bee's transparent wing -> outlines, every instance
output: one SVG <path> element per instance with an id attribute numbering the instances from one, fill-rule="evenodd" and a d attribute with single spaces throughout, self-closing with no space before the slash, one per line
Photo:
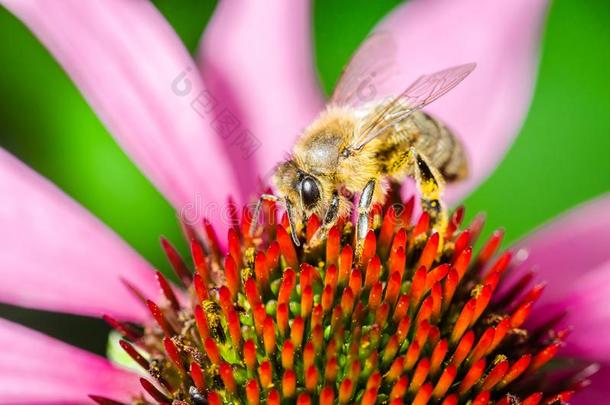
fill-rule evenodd
<path id="1" fill-rule="evenodd" d="M 385 88 L 395 72 L 395 66 L 396 45 L 389 33 L 383 32 L 375 32 L 368 37 L 352 57 L 350 61 L 344 69 L 338 81 L 330 100 L 331 104 L 356 108 L 360 107 L 391 93 Z"/>
<path id="2" fill-rule="evenodd" d="M 471 63 L 452 67 L 427 75 L 423 75 L 413 83 L 401 94 L 372 112 L 369 118 L 365 119 L 363 124 L 349 149 L 358 150 L 381 134 L 391 126 L 407 118 L 414 112 L 433 102 L 448 92 L 456 86 L 474 70 L 477 64 Z"/>

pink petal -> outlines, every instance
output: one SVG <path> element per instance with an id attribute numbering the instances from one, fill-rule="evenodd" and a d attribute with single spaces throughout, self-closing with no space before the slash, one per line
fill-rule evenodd
<path id="1" fill-rule="evenodd" d="M 32 30 L 57 59 L 77 85 L 116 139 L 177 210 L 192 220 L 200 220 L 205 213 L 219 219 L 220 204 L 224 203 L 228 194 L 237 190 L 230 164 L 223 150 L 222 141 L 211 129 L 209 119 L 202 110 L 203 85 L 195 70 L 194 62 L 170 26 L 150 2 L 139 0 L 116 0 L 94 1 L 66 0 L 49 7 L 45 0 L 0 0 L 12 12 Z"/>
<path id="2" fill-rule="evenodd" d="M 136 374 L 118 369 L 105 359 L 74 347 L 14 323 L 0 319 L 0 381 L 0 402 L 17 404 L 48 403 L 89 403 L 88 394 L 100 395 L 119 400 L 127 400 L 133 395 L 141 391 Z"/>
<path id="3" fill-rule="evenodd" d="M 426 109 L 449 125 L 464 142 L 470 161 L 470 178 L 462 184 L 448 187 L 446 198 L 451 202 L 456 202 L 488 176 L 498 163 L 517 134 L 528 109 L 533 89 L 541 25 L 544 20 L 547 0 L 519 0 L 499 2 L 480 0 L 413 0 L 400 7 L 377 26 L 376 30 L 391 32 L 397 41 L 398 68 L 403 74 L 399 79 L 388 84 L 398 92 L 403 90 L 421 74 L 434 72 L 450 66 L 471 62 L 477 62 L 477 68 L 462 84 Z"/>
<path id="4" fill-rule="evenodd" d="M 570 401 L 570 405 L 597 405 L 607 403 L 608 399 L 610 396 L 610 365 L 602 364 L 600 369 L 590 378 L 591 384 L 587 387 L 576 393 L 576 394 Z"/>
<path id="5" fill-rule="evenodd" d="M 575 356 L 595 361 L 610 361 L 610 288 L 610 253 L 608 242 L 610 238 L 610 195 L 606 195 L 575 209 L 537 231 L 514 247 L 520 257 L 527 252 L 526 259 L 508 274 L 507 284 L 516 279 L 526 271 L 534 269 L 539 279 L 549 282 L 532 315 L 531 325 L 539 324 L 552 317 L 563 313 L 567 314 L 561 323 L 566 327 L 571 327 L 572 331 L 564 351 L 564 355 Z"/>
<path id="6" fill-rule="evenodd" d="M 241 168 L 240 177 L 252 189 L 256 175 L 261 175 L 268 184 L 271 170 L 284 155 L 290 152 L 292 145 L 302 129 L 320 112 L 323 106 L 323 98 L 318 86 L 312 59 L 311 36 L 310 2 L 306 0 L 287 1 L 283 0 L 269 0 L 263 5 L 257 2 L 240 2 L 228 1 L 220 2 L 203 38 L 200 60 L 205 82 L 219 102 L 218 110 L 225 108 L 239 119 L 240 123 L 232 135 L 227 135 L 230 142 L 237 137 L 240 131 L 247 130 L 261 142 L 260 148 L 254 155 L 258 164 L 258 170 L 251 170 L 254 163 L 242 157 L 238 147 L 233 147 L 230 152 Z"/>
<path id="7" fill-rule="evenodd" d="M 51 183 L 35 173 L 6 152 L 0 149 L 0 230 L 0 300 L 15 305 L 94 316 L 107 313 L 117 317 L 138 320 L 145 319 L 146 312 L 143 306 L 130 294 L 121 281 L 121 276 L 139 288 L 149 297 L 157 298 L 158 289 L 148 263 L 138 255 L 115 234 Z"/>

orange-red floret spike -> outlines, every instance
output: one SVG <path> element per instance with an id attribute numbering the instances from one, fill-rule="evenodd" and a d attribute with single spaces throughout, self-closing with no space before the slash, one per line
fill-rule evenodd
<path id="1" fill-rule="evenodd" d="M 428 213 L 427 212 L 423 212 L 420 216 L 419 220 L 418 221 L 413 230 L 413 236 L 412 234 L 413 239 L 415 239 L 421 235 L 425 234 L 428 231 L 430 222 L 430 217 Z"/>
<path id="2" fill-rule="evenodd" d="M 361 268 L 364 268 L 376 253 L 376 239 L 375 234 L 373 230 L 369 230 L 364 240 L 362 247 L 362 251 L 360 255 L 359 262 Z"/>
<path id="3" fill-rule="evenodd" d="M 263 289 L 268 288 L 269 276 L 266 261 L 265 253 L 261 251 L 258 251 L 255 257 L 254 266 L 254 274 L 257 282 L 260 288 Z"/>
<path id="4" fill-rule="evenodd" d="M 253 308 L 253 314 L 255 330 L 257 334 L 257 335 L 261 336 L 263 330 L 264 322 L 267 316 L 264 304 L 261 303 L 259 304 Z"/>
<path id="5" fill-rule="evenodd" d="M 467 246 L 460 254 L 453 263 L 453 267 L 458 273 L 460 281 L 464 276 L 468 268 L 472 255 L 472 248 Z"/>
<path id="6" fill-rule="evenodd" d="M 208 290 L 208 289 L 203 279 L 199 274 L 195 274 L 194 278 L 193 279 L 193 283 L 198 302 L 200 305 L 204 301 L 208 299 L 209 299 Z"/>
<path id="7" fill-rule="evenodd" d="M 156 322 L 160 327 L 163 331 L 166 336 L 170 337 L 175 335 L 175 331 L 168 321 L 160 308 L 151 300 L 147 300 L 146 304 L 149 310 Z"/>
<path id="8" fill-rule="evenodd" d="M 294 355 L 295 351 L 294 344 L 290 340 L 286 340 L 283 345 L 281 353 L 281 364 L 284 369 L 292 369 L 294 366 Z"/>
<path id="9" fill-rule="evenodd" d="M 244 342 L 243 349 L 244 363 L 245 361 L 246 366 L 249 370 L 253 370 L 256 366 L 257 362 L 256 347 L 254 340 L 249 339 Z"/>
<path id="10" fill-rule="evenodd" d="M 469 246 L 471 239 L 471 235 L 470 230 L 466 229 L 459 234 L 456 239 L 454 245 L 454 250 L 452 259 L 451 261 L 453 265 L 459 256 L 463 251 L 463 250 Z"/>
<path id="11" fill-rule="evenodd" d="M 488 405 L 491 395 L 492 394 L 488 391 L 482 391 L 473 400 L 471 405 Z"/>
<path id="12" fill-rule="evenodd" d="M 299 263 L 297 254 L 291 237 L 283 226 L 276 226 L 277 241 L 279 244 L 280 250 L 282 255 L 286 261 L 287 265 L 292 268 L 298 268 Z"/>
<path id="13" fill-rule="evenodd" d="M 338 261 L 339 254 L 340 248 L 340 231 L 336 225 L 329 230 L 326 243 L 326 260 L 327 266 L 333 265 L 337 265 Z"/>
<path id="14" fill-rule="evenodd" d="M 427 341 L 429 345 L 430 348 L 435 347 L 436 344 L 440 341 L 440 337 L 441 333 L 439 328 L 435 325 L 431 325 L 430 328 L 428 335 Z"/>
<path id="15" fill-rule="evenodd" d="M 196 273 L 207 283 L 209 279 L 207 263 L 207 258 L 204 250 L 202 245 L 197 240 L 193 239 L 190 242 L 190 249 L 192 258 Z"/>
<path id="16" fill-rule="evenodd" d="M 163 275 L 158 270 L 155 275 L 160 288 L 162 293 L 170 304 L 171 308 L 175 311 L 180 311 L 180 305 L 169 283 Z"/>
<path id="17" fill-rule="evenodd" d="M 211 362 L 216 365 L 220 365 L 221 361 L 221 358 L 216 343 L 213 338 L 209 337 L 204 340 L 204 348 L 207 355 Z"/>
<path id="18" fill-rule="evenodd" d="M 280 405 L 281 403 L 281 397 L 278 391 L 274 389 L 272 389 L 268 391 L 267 400 L 267 404 L 270 405 Z"/>
<path id="19" fill-rule="evenodd" d="M 424 290 L 425 292 L 429 291 L 434 284 L 443 280 L 449 271 L 451 267 L 448 263 L 444 263 L 437 266 L 427 273 L 425 285 Z"/>
<path id="20" fill-rule="evenodd" d="M 444 370 L 438 380 L 432 394 L 433 397 L 439 400 L 443 398 L 453 383 L 457 374 L 457 368 L 452 365 L 448 365 Z"/>
<path id="21" fill-rule="evenodd" d="M 444 399 L 441 405 L 457 405 L 458 403 L 458 396 L 455 394 L 451 394 Z"/>
<path id="22" fill-rule="evenodd" d="M 496 252 L 502 241 L 504 235 L 504 231 L 502 229 L 498 229 L 493 232 L 491 236 L 485 244 L 481 249 L 478 255 L 476 264 L 479 268 L 485 265 L 488 261 Z"/>
<path id="23" fill-rule="evenodd" d="M 303 393 L 298 396 L 296 404 L 299 405 L 311 405 L 311 398 L 308 394 L 304 393 Z"/>
<path id="24" fill-rule="evenodd" d="M 430 375 L 436 376 L 439 371 L 442 364 L 448 351 L 448 343 L 446 339 L 443 339 L 438 342 L 434 348 L 430 360 L 431 367 L 430 368 Z"/>
<path id="25" fill-rule="evenodd" d="M 349 287 L 348 287 L 344 289 L 341 299 L 341 304 L 340 302 L 342 314 L 345 318 L 349 317 L 351 315 L 354 303 L 354 295 L 351 288 Z"/>
<path id="26" fill-rule="evenodd" d="M 167 403 L 167 404 L 171 403 L 171 399 L 170 399 L 153 385 L 152 383 L 144 378 L 140 378 L 140 382 L 142 386 L 149 395 L 155 400 L 160 403 Z"/>
<path id="27" fill-rule="evenodd" d="M 275 325 L 271 316 L 267 316 L 264 322 L 263 327 L 263 341 L 264 345 L 265 353 L 269 356 L 275 353 L 276 347 Z"/>
<path id="28" fill-rule="evenodd" d="M 535 355 L 531 363 L 530 367 L 530 371 L 534 371 L 537 370 L 544 365 L 554 357 L 557 353 L 562 344 L 561 342 L 557 342 L 549 345 Z"/>
<path id="29" fill-rule="evenodd" d="M 233 370 L 231 365 L 225 362 L 222 362 L 219 367 L 219 373 L 224 384 L 225 389 L 232 394 L 236 393 L 237 387 L 233 374 Z"/>
<path id="30" fill-rule="evenodd" d="M 472 297 L 464 306 L 454 325 L 451 336 L 450 341 L 454 345 L 462 336 L 469 326 L 475 309 L 476 304 L 476 300 Z"/>
<path id="31" fill-rule="evenodd" d="M 462 380 L 458 388 L 458 394 L 463 395 L 470 390 L 475 383 L 477 383 L 485 370 L 486 365 L 486 361 L 484 358 L 479 360 L 474 364 L 470 368 Z"/>
<path id="32" fill-rule="evenodd" d="M 571 399 L 575 392 L 571 390 L 567 391 L 564 391 L 552 397 L 545 400 L 543 404 L 546 405 L 565 404 L 569 403 L 570 398 Z"/>
<path id="33" fill-rule="evenodd" d="M 161 237 L 160 239 L 162 247 L 169 262 L 172 268 L 185 287 L 187 287 L 191 284 L 192 278 L 192 274 L 184 262 L 182 258 L 178 252 L 172 244 L 165 238 Z"/>
<path id="34" fill-rule="evenodd" d="M 441 317 L 442 305 L 442 287 L 440 282 L 436 282 L 432 287 L 431 295 L 430 296 L 432 301 L 431 316 L 433 322 L 437 322 Z"/>
<path id="35" fill-rule="evenodd" d="M 396 333 L 399 337 L 399 340 L 402 341 L 406 338 L 410 327 L 410 317 L 406 316 L 402 318 L 398 324 L 397 328 Z"/>
<path id="36" fill-rule="evenodd" d="M 334 401 L 334 398 L 335 394 L 333 388 L 329 386 L 326 386 L 321 390 L 320 395 L 320 405 L 332 405 Z"/>
<path id="37" fill-rule="evenodd" d="M 367 380 L 366 388 L 367 390 L 372 389 L 373 389 L 377 390 L 380 386 L 382 379 L 382 377 L 379 371 L 374 371 L 369 377 Z"/>
<path id="38" fill-rule="evenodd" d="M 238 268 L 241 267 L 241 261 L 242 257 L 241 248 L 241 244 L 238 232 L 233 228 L 228 229 L 228 248 L 229 254 L 234 260 Z"/>
<path id="39" fill-rule="evenodd" d="M 462 363 L 470 351 L 474 343 L 475 335 L 473 331 L 469 331 L 461 338 L 460 342 L 456 348 L 453 356 L 451 359 L 451 364 L 458 368 Z"/>
<path id="40" fill-rule="evenodd" d="M 209 405 L 223 405 L 223 402 L 219 394 L 213 391 L 212 391 L 208 393 L 207 398 Z M 166 402 L 169 403 L 171 402 Z"/>
<path id="41" fill-rule="evenodd" d="M 499 388 L 502 388 L 509 384 L 525 372 L 529 366 L 532 358 L 530 354 L 525 354 L 519 358 L 516 362 L 512 364 L 510 368 L 503 378 L 501 382 L 498 384 Z"/>
<path id="42" fill-rule="evenodd" d="M 278 241 L 274 240 L 270 244 L 265 254 L 266 264 L 266 268 L 267 274 L 271 274 L 277 267 L 279 263 L 280 255 L 281 250 Z"/>
<path id="43" fill-rule="evenodd" d="M 324 281 L 324 285 L 330 285 L 333 289 L 337 286 L 338 274 L 338 270 L 336 266 L 334 265 L 330 265 L 327 270 L 325 276 Z"/>
<path id="44" fill-rule="evenodd" d="M 197 304 L 194 309 L 195 321 L 202 341 L 210 335 L 209 328 L 205 314 L 201 307 Z"/>
<path id="45" fill-rule="evenodd" d="M 347 245 L 342 249 L 339 260 L 338 277 L 338 281 L 340 285 L 346 285 L 347 281 L 350 271 L 352 267 L 353 257 L 353 251 L 351 245 Z"/>
<path id="46" fill-rule="evenodd" d="M 260 404 L 260 390 L 256 379 L 252 379 L 247 382 L 245 388 L 246 396 L 247 402 L 248 400 L 248 405 L 256 405 Z"/>
<path id="47" fill-rule="evenodd" d="M 384 350 L 383 348 L 382 361 L 385 363 L 389 363 L 395 356 L 398 351 L 400 344 L 399 340 L 397 335 L 392 335 L 386 344 Z"/>
<path id="48" fill-rule="evenodd" d="M 311 313 L 313 304 L 313 290 L 311 285 L 307 285 L 302 291 L 301 300 L 301 316 L 304 318 L 308 318 Z"/>
<path id="49" fill-rule="evenodd" d="M 339 404 L 346 404 L 350 401 L 352 394 L 354 386 L 353 382 L 349 378 L 345 378 L 341 383 L 339 387 L 339 397 L 338 395 Z"/>
<path id="50" fill-rule="evenodd" d="M 409 387 L 409 391 L 413 393 L 420 389 L 421 386 L 425 381 L 428 375 L 430 367 L 430 362 L 428 358 L 424 358 L 419 361 L 416 367 L 414 373 L 413 371 L 412 379 L 411 383 Z"/>
<path id="51" fill-rule="evenodd" d="M 546 282 L 541 282 L 543 283 L 536 284 L 522 299 L 520 303 L 520 305 L 522 305 L 528 302 L 535 302 L 539 299 L 543 292 L 546 286 Z"/>
<path id="52" fill-rule="evenodd" d="M 406 257 L 405 248 L 400 247 L 396 250 L 393 250 L 388 261 L 389 265 L 390 273 L 397 272 L 402 277 L 405 269 L 406 261 Z"/>
<path id="53" fill-rule="evenodd" d="M 182 375 L 185 371 L 183 366 L 181 357 L 179 352 L 173 341 L 167 336 L 163 338 L 163 345 L 166 353 L 171 361 L 178 370 L 179 370 Z"/>
<path id="54" fill-rule="evenodd" d="M 495 385 L 499 383 L 509 370 L 510 365 L 508 360 L 504 360 L 496 364 L 486 377 L 481 387 L 481 390 L 488 391 L 494 388 Z"/>
<path id="55" fill-rule="evenodd" d="M 334 296 L 333 291 L 333 289 L 331 285 L 327 284 L 324 288 L 322 293 L 321 302 L 321 306 L 323 310 L 324 314 L 328 312 L 332 309 Z"/>
<path id="56" fill-rule="evenodd" d="M 195 362 L 192 362 L 189 369 L 190 375 L 196 388 L 202 393 L 205 389 L 205 380 L 202 369 L 201 368 L 199 364 Z"/>
<path id="57" fill-rule="evenodd" d="M 248 278 L 245 283 L 244 288 L 246 297 L 251 307 L 255 307 L 257 305 L 261 302 L 261 297 L 257 288 L 256 281 L 252 278 Z"/>
<path id="58" fill-rule="evenodd" d="M 119 343 L 122 349 L 135 361 L 146 371 L 149 369 L 149 362 L 128 342 L 124 340 L 120 340 Z"/>
<path id="59" fill-rule="evenodd" d="M 227 316 L 227 321 L 229 333 L 234 348 L 241 348 L 241 326 L 239 316 L 235 310 L 231 310 Z"/>
<path id="60" fill-rule="evenodd" d="M 450 303 L 451 303 L 459 282 L 459 275 L 456 270 L 452 268 L 447 275 L 445 279 L 443 293 L 443 302 L 442 306 L 443 310 L 446 310 Z"/>
<path id="61" fill-rule="evenodd" d="M 228 287 L 223 285 L 218 290 L 219 305 L 220 305 L 222 309 L 225 314 L 228 313 L 229 310 L 233 309 L 233 303 L 232 294 Z"/>
<path id="62" fill-rule="evenodd" d="M 305 376 L 305 386 L 307 390 L 314 393 L 317 387 L 319 375 L 318 374 L 318 370 L 315 365 L 311 365 L 306 369 Z"/>
<path id="63" fill-rule="evenodd" d="M 445 233 L 445 239 L 448 240 L 452 239 L 454 232 L 461 226 L 464 216 L 465 209 L 464 206 L 459 206 L 453 213 L 450 218 Z"/>
<path id="64" fill-rule="evenodd" d="M 296 375 L 294 371 L 289 369 L 284 371 L 282 378 L 282 390 L 283 398 L 292 398 L 296 391 Z"/>
<path id="65" fill-rule="evenodd" d="M 394 313 L 393 314 L 392 319 L 396 324 L 401 320 L 407 315 L 409 307 L 409 303 L 410 299 L 409 295 L 401 294 L 399 298 L 394 309 Z"/>
<path id="66" fill-rule="evenodd" d="M 330 383 L 336 381 L 337 376 L 339 367 L 337 357 L 333 357 L 328 359 L 325 366 L 324 375 L 325 380 Z"/>
<path id="67" fill-rule="evenodd" d="M 314 364 L 316 353 L 313 343 L 309 340 L 305 345 L 303 349 L 303 359 L 304 369 L 307 369 Z"/>
<path id="68" fill-rule="evenodd" d="M 310 243 L 312 238 L 318 230 L 319 229 L 321 224 L 320 220 L 317 215 L 313 214 L 312 214 L 307 221 L 306 230 L 306 239 L 307 243 Z"/>
<path id="69" fill-rule="evenodd" d="M 431 269 L 431 266 L 436 256 L 438 251 L 439 241 L 439 234 L 435 232 L 428 239 L 420 256 L 418 263 L 416 267 L 424 267 L 427 269 Z"/>
<path id="70" fill-rule="evenodd" d="M 369 293 L 369 297 L 368 301 L 369 311 L 375 311 L 379 306 L 381 302 L 382 295 L 383 289 L 383 284 L 379 281 L 374 284 Z"/>
<path id="71" fill-rule="evenodd" d="M 523 304 L 516 309 L 513 313 L 510 318 L 511 322 L 511 328 L 519 328 L 525 321 L 529 315 L 533 306 L 534 302 L 530 301 Z"/>
<path id="72" fill-rule="evenodd" d="M 404 228 L 400 228 L 396 233 L 392 242 L 390 252 L 395 252 L 402 248 L 403 250 L 407 248 L 407 233 L 405 229 Z"/>
<path id="73" fill-rule="evenodd" d="M 485 355 L 489 347 L 493 341 L 494 334 L 495 332 L 493 327 L 488 327 L 482 334 L 474 348 L 469 355 L 467 360 L 470 364 L 474 363 L 478 360 Z"/>
<path id="74" fill-rule="evenodd" d="M 375 314 L 375 322 L 376 324 L 381 326 L 385 325 L 388 318 L 390 309 L 390 305 L 386 302 L 384 302 L 377 310 Z"/>
<path id="75" fill-rule="evenodd" d="M 104 321 L 114 329 L 118 331 L 123 336 L 133 341 L 138 341 L 141 337 L 141 333 L 127 323 L 119 321 L 109 315 L 105 314 L 102 317 Z"/>
<path id="76" fill-rule="evenodd" d="M 316 325 L 313 329 L 311 333 L 311 340 L 317 353 L 320 353 L 322 346 L 324 342 L 324 330 L 322 326 L 323 325 Z"/>
<path id="77" fill-rule="evenodd" d="M 432 384 L 430 383 L 425 383 L 417 393 L 413 401 L 412 405 L 426 405 L 428 402 L 432 394 L 433 388 Z"/>
<path id="78" fill-rule="evenodd" d="M 508 332 L 511 327 L 511 323 L 510 318 L 506 317 L 499 322 L 495 327 L 494 332 L 494 338 L 490 346 L 487 351 L 487 353 L 490 353 L 497 348 L 504 338 Z"/>
<path id="79" fill-rule="evenodd" d="M 523 400 L 522 405 L 538 405 L 541 401 L 544 395 L 540 392 L 535 392 L 537 393 L 532 394 Z"/>
<path id="80" fill-rule="evenodd" d="M 295 348 L 301 347 L 303 337 L 304 329 L 304 319 L 300 317 L 296 317 L 293 321 L 291 326 L 290 337 L 291 342 L 294 344 Z"/>
<path id="81" fill-rule="evenodd" d="M 388 280 L 386 288 L 384 300 L 389 304 L 393 306 L 397 299 L 401 286 L 401 274 L 397 271 L 393 271 Z"/>
<path id="82" fill-rule="evenodd" d="M 284 270 L 281 282 L 277 300 L 278 304 L 286 303 L 287 305 L 290 301 L 290 298 L 293 290 L 296 284 L 296 276 L 295 272 L 292 268 L 288 268 Z"/>
<path id="83" fill-rule="evenodd" d="M 411 299 L 410 306 L 413 310 L 415 310 L 424 292 L 425 285 L 426 279 L 427 271 L 425 267 L 420 267 L 413 276 L 410 291 L 410 295 Z"/>
<path id="84" fill-rule="evenodd" d="M 361 405 L 375 405 L 377 397 L 377 390 L 372 388 L 367 390 L 366 390 L 363 395 L 361 401 Z"/>
<path id="85" fill-rule="evenodd" d="M 425 321 L 429 321 L 430 317 L 431 317 L 433 304 L 433 300 L 432 296 L 427 296 L 424 300 L 419 310 L 415 320 L 415 325 L 421 325 L 421 323 Z"/>
<path id="86" fill-rule="evenodd" d="M 359 269 L 355 269 L 351 272 L 349 282 L 349 286 L 354 294 L 355 297 L 358 297 L 360 294 L 362 286 L 362 274 L 360 270 Z"/>
<path id="87" fill-rule="evenodd" d="M 482 314 L 487 307 L 491 299 L 492 293 L 493 291 L 490 285 L 485 285 L 481 290 L 476 299 L 476 303 L 475 308 L 470 325 L 473 326 Z"/>
<path id="88" fill-rule="evenodd" d="M 378 256 L 374 256 L 369 262 L 366 269 L 365 282 L 365 288 L 370 289 L 379 279 L 381 268 L 381 261 Z"/>
<path id="89" fill-rule="evenodd" d="M 268 360 L 264 360 L 260 365 L 258 370 L 259 374 L 259 379 L 262 387 L 265 389 L 269 388 L 273 383 L 273 372 L 271 362 Z"/>
<path id="90" fill-rule="evenodd" d="M 405 227 L 405 228 L 410 225 L 412 215 L 415 203 L 415 197 L 413 194 L 404 204 L 402 211 L 399 213 L 400 223 L 401 221 L 401 226 Z"/>
<path id="91" fill-rule="evenodd" d="M 406 371 L 410 371 L 418 360 L 420 353 L 420 348 L 419 344 L 414 340 L 409 346 L 405 355 L 405 359 L 404 366 Z"/>
<path id="92" fill-rule="evenodd" d="M 404 397 L 408 388 L 409 380 L 407 375 L 404 375 L 397 380 L 393 385 L 389 397 L 392 400 L 400 399 Z"/>
<path id="93" fill-rule="evenodd" d="M 402 357 L 399 357 L 395 358 L 386 374 L 385 373 L 385 378 L 390 381 L 394 381 L 396 380 L 402 375 L 404 367 L 404 357 L 400 356 Z"/>
<path id="94" fill-rule="evenodd" d="M 379 246 L 381 251 L 388 251 L 390 247 L 390 243 L 394 235 L 394 231 L 396 227 L 397 221 L 397 217 L 395 209 L 393 206 L 390 206 L 385 213 L 381 228 L 379 235 Z"/>

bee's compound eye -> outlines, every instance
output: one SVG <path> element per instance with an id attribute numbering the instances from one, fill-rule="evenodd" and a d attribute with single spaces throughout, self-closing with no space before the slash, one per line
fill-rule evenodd
<path id="1" fill-rule="evenodd" d="M 306 208 L 310 208 L 317 204 L 320 199 L 320 192 L 316 182 L 313 178 L 309 177 L 305 177 L 301 183 L 301 196 L 303 204 Z"/>

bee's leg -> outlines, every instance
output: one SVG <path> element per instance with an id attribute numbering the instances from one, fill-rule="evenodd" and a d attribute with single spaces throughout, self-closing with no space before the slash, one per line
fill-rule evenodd
<path id="1" fill-rule="evenodd" d="M 322 224 L 315 233 L 311 239 L 312 244 L 316 244 L 322 236 L 326 234 L 330 228 L 334 225 L 337 220 L 339 212 L 339 208 L 340 202 L 338 192 L 334 192 L 330 205 L 326 213 Z"/>
<path id="2" fill-rule="evenodd" d="M 357 232 L 357 245 L 359 250 L 361 244 L 365 239 L 369 229 L 369 217 L 371 205 L 373 198 L 374 191 L 376 183 L 375 179 L 371 179 L 365 186 L 362 191 L 360 197 L 358 205 Z"/>
<path id="3" fill-rule="evenodd" d="M 300 242 L 297 235 L 296 230 L 296 225 L 295 216 L 292 203 L 291 202 L 287 197 L 285 201 L 286 206 L 286 210 L 291 230 L 291 234 L 293 241 L 296 246 L 300 246 Z"/>
<path id="4" fill-rule="evenodd" d="M 422 208 L 430 217 L 431 228 L 438 232 L 441 239 L 438 250 L 442 249 L 442 240 L 447 225 L 448 219 L 447 211 L 442 202 L 441 195 L 444 188 L 444 181 L 441 174 L 434 168 L 428 164 L 425 158 L 421 155 L 413 148 L 410 149 L 414 165 L 414 176 L 420 192 L 420 197 Z"/>
<path id="5" fill-rule="evenodd" d="M 280 201 L 280 198 L 274 195 L 270 194 L 262 194 L 259 199 L 255 208 L 249 230 L 249 236 L 252 237 L 255 231 L 258 224 L 260 213 L 261 208 L 264 201 L 271 201 L 276 202 Z"/>

